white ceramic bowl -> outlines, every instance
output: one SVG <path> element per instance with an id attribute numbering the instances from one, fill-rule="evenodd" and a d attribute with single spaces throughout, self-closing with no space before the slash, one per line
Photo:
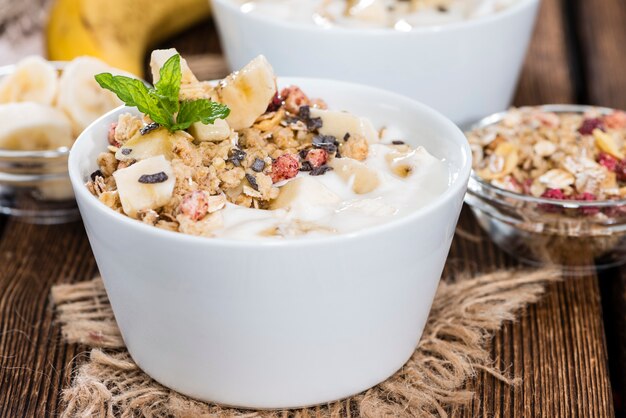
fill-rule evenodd
<path id="1" fill-rule="evenodd" d="M 96 167 L 96 155 L 106 149 L 108 126 L 122 113 L 134 110 L 122 107 L 106 115 L 85 130 L 71 150 L 69 161 L 70 176 L 90 241 L 118 323 L 129 352 L 143 370 L 164 385 L 198 399 L 247 408 L 290 408 L 328 402 L 361 392 L 391 376 L 411 356 L 422 333 L 452 239 L 471 168 L 471 152 L 463 133 L 443 116 L 421 104 L 395 94 L 353 84 L 313 79 L 278 79 L 281 86 L 297 84 L 313 97 L 323 97 L 332 108 L 348 110 L 371 119 L 378 126 L 392 124 L 407 133 L 407 143 L 424 145 L 431 153 L 450 162 L 453 180 L 449 189 L 432 203 L 407 217 L 359 232 L 323 238 L 247 241 L 202 238 L 158 229 L 118 214 L 99 202 L 83 185 Z"/>
<path id="2" fill-rule="evenodd" d="M 438 110 L 458 124 L 464 126 L 492 113 L 504 110 L 510 105 L 521 69 L 534 24 L 539 0 L 521 0 L 504 11 L 474 20 L 431 27 L 418 28 L 408 33 L 389 29 L 321 28 L 297 22 L 290 22 L 242 12 L 234 0 L 211 0 L 226 57 L 231 68 L 238 69 L 259 54 L 264 54 L 273 65 L 278 74 L 338 79 L 380 87 L 412 97 Z"/>

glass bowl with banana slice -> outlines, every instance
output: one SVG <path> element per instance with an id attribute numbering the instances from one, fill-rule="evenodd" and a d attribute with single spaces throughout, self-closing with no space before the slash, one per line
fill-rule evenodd
<path id="1" fill-rule="evenodd" d="M 26 222 L 44 224 L 56 224 L 78 219 L 79 215 L 67 171 L 67 160 L 70 148 L 81 131 L 101 115 L 122 104 L 116 96 L 99 88 L 93 76 L 104 71 L 115 71 L 99 60 L 91 57 L 80 57 L 70 62 L 50 62 L 38 56 L 30 56 L 14 65 L 0 67 L 0 185 L 0 214 L 13 216 Z"/>
<path id="2" fill-rule="evenodd" d="M 465 200 L 471 208 L 479 223 L 494 242 L 511 255 L 530 264 L 556 264 L 574 273 L 583 273 L 626 263 L 626 111 L 578 105 L 547 105 L 514 109 L 487 117 L 475 125 L 467 134 L 473 154 L 473 170 Z"/>

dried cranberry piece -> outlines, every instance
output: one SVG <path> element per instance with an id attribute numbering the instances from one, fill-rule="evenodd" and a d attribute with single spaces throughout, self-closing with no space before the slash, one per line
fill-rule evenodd
<path id="1" fill-rule="evenodd" d="M 567 198 L 563 191 L 560 189 L 555 189 L 549 188 L 540 196 L 543 198 L 559 200 L 566 200 Z"/>
<path id="2" fill-rule="evenodd" d="M 563 192 L 561 189 L 552 189 L 548 188 L 541 196 L 542 198 L 558 200 L 567 200 L 567 196 Z M 559 206 L 551 204 L 541 204 L 537 206 L 543 210 L 550 213 L 559 213 L 563 211 L 563 208 Z"/>
<path id="3" fill-rule="evenodd" d="M 595 129 L 599 129 L 606 132 L 606 128 L 602 119 L 598 118 L 589 118 L 584 120 L 580 127 L 579 126 L 578 132 L 583 135 L 591 135 Z"/>
<path id="4" fill-rule="evenodd" d="M 594 194 L 587 192 L 583 192 L 585 193 L 579 194 L 574 196 L 574 200 L 581 201 L 594 201 L 598 199 Z M 581 214 L 588 216 L 594 215 L 599 212 L 599 207 L 582 207 L 579 209 Z"/>
<path id="5" fill-rule="evenodd" d="M 616 162 L 616 164 L 615 171 L 617 180 L 622 181 L 626 181 L 626 159 L 624 160 L 620 160 Z"/>
<path id="6" fill-rule="evenodd" d="M 598 155 L 597 162 L 605 167 L 610 171 L 615 172 L 618 162 L 618 160 L 612 156 L 606 153 L 602 152 Z"/>
<path id="7" fill-rule="evenodd" d="M 278 92 L 276 92 L 269 104 L 266 112 L 273 112 L 278 110 L 283 104 L 283 100 L 281 96 L 280 96 Z"/>

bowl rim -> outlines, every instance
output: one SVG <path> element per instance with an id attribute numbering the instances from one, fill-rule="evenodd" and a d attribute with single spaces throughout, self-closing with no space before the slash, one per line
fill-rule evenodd
<path id="1" fill-rule="evenodd" d="M 77 139 L 69 154 L 68 163 L 69 176 L 79 205 L 97 211 L 97 216 L 104 220 L 120 223 L 125 227 L 132 228 L 138 232 L 159 239 L 166 239 L 189 244 L 196 243 L 218 248 L 261 248 L 308 247 L 328 243 L 337 244 L 350 242 L 356 239 L 365 239 L 389 230 L 402 229 L 405 224 L 412 222 L 447 205 L 457 197 L 461 200 L 465 193 L 471 170 L 472 153 L 465 135 L 454 123 L 435 110 L 417 101 L 402 95 L 377 88 L 349 82 L 318 78 L 296 77 L 278 77 L 276 82 L 287 85 L 318 84 L 364 90 L 369 94 L 401 104 L 411 108 L 413 112 L 423 113 L 432 121 L 446 130 L 445 135 L 458 144 L 461 163 L 457 168 L 457 172 L 448 188 L 425 206 L 405 215 L 381 224 L 367 227 L 361 230 L 320 237 L 307 237 L 280 239 L 240 239 L 220 237 L 201 237 L 154 227 L 115 211 L 105 205 L 89 192 L 84 184 L 84 180 L 79 170 L 80 157 L 77 150 L 81 148 L 82 142 L 86 141 L 93 130 L 112 116 L 123 111 L 136 111 L 134 107 L 121 106 L 103 115 L 86 128 Z"/>
<path id="2" fill-rule="evenodd" d="M 339 26 L 321 27 L 314 25 L 304 25 L 293 22 L 258 14 L 241 12 L 240 6 L 236 4 L 234 0 L 211 0 L 211 1 L 231 10 L 252 20 L 280 27 L 286 30 L 307 31 L 323 31 L 334 35 L 338 33 L 357 33 L 380 36 L 382 35 L 391 36 L 411 36 L 408 34 L 416 34 L 449 32 L 453 32 L 471 28 L 509 17 L 540 3 L 542 0 L 519 0 L 515 3 L 500 11 L 476 18 L 457 22 L 445 23 L 434 25 L 414 27 L 409 31 L 402 31 L 391 28 L 348 28 Z"/>
<path id="3" fill-rule="evenodd" d="M 60 148 L 48 150 L 35 150 L 31 151 L 25 150 L 12 150 L 0 148 L 0 159 L 13 159 L 11 158 L 20 159 L 28 158 L 39 159 L 46 159 L 67 158 L 69 154 L 69 147 L 60 147 Z M 8 75 L 15 71 L 18 64 L 10 64 L 8 65 L 0 66 L 0 78 Z M 49 63 L 58 71 L 62 71 L 69 63 L 69 61 L 46 61 Z"/>
<path id="4" fill-rule="evenodd" d="M 536 197 L 507 190 L 493 185 L 479 177 L 472 168 L 469 182 L 470 186 L 474 182 L 479 184 L 482 190 L 487 190 L 495 195 L 499 195 L 522 202 L 537 204 L 549 205 L 566 209 L 587 208 L 603 208 L 626 205 L 626 199 L 612 200 L 587 201 L 573 200 L 562 200 Z M 547 112 L 562 113 L 577 113 L 581 114 L 590 111 L 597 111 L 604 115 L 620 109 L 606 107 L 589 105 L 569 104 L 546 104 L 537 106 L 521 106 L 516 109 L 539 109 Z M 466 132 L 468 133 L 477 129 L 481 129 L 499 123 L 511 110 L 504 111 L 495 113 L 485 117 L 470 126 Z M 468 193 L 490 201 L 501 203 L 501 199 L 474 190 L 468 186 Z"/>

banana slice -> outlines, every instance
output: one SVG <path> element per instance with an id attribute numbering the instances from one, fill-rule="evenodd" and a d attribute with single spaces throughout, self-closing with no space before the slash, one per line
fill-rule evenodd
<path id="1" fill-rule="evenodd" d="M 319 130 L 320 134 L 333 136 L 339 139 L 343 139 L 346 134 L 354 135 L 358 134 L 364 136 L 370 144 L 378 141 L 379 135 L 369 119 L 359 117 L 347 112 L 324 110 L 316 108 L 311 108 L 310 113 L 313 118 L 321 117 L 323 125 Z"/>
<path id="2" fill-rule="evenodd" d="M 222 119 L 216 119 L 213 124 L 204 124 L 200 122 L 196 122 L 191 125 L 189 129 L 189 132 L 197 141 L 219 142 L 230 137 L 231 131 L 227 122 Z"/>
<path id="3" fill-rule="evenodd" d="M 154 50 L 151 55 L 150 66 L 153 80 L 153 84 L 156 84 L 160 78 L 160 70 L 167 60 L 179 52 L 174 48 L 170 48 L 170 49 Z M 198 83 L 198 80 L 190 69 L 186 60 L 181 57 L 180 62 L 182 75 L 181 84 L 187 84 Z"/>
<path id="4" fill-rule="evenodd" d="M 47 105 L 51 105 L 56 97 L 58 85 L 58 76 L 57 71 L 49 62 L 38 56 L 32 56 L 24 59 L 16 65 L 14 72 L 0 79 L 0 103 L 21 102 L 35 102 Z"/>
<path id="5" fill-rule="evenodd" d="M 173 193 L 176 179 L 173 172 L 170 162 L 166 160 L 164 156 L 156 156 L 138 162 L 126 168 L 113 172 L 123 210 L 129 216 L 135 218 L 139 210 L 156 209 L 167 204 Z"/>
<path id="6" fill-rule="evenodd" d="M 260 115 L 264 113 L 277 90 L 274 72 L 271 66 L 265 57 L 260 55 L 247 64 L 244 68 L 231 74 L 222 81 L 217 88 L 217 92 L 220 102 L 230 107 L 230 115 L 226 120 L 232 129 L 237 130 L 250 127 Z"/>
<path id="7" fill-rule="evenodd" d="M 380 184 L 380 180 L 378 174 L 361 162 L 348 158 L 337 158 L 332 160 L 330 164 L 335 170 L 334 172 L 344 181 L 351 185 L 353 191 L 357 194 L 366 194 L 376 189 Z"/>
<path id="8" fill-rule="evenodd" d="M 342 199 L 319 181 L 309 176 L 305 177 L 300 177 L 290 181 L 280 188 L 280 194 L 271 204 L 271 209 L 284 209 L 299 212 L 301 215 L 320 208 L 337 206 Z"/>
<path id="9" fill-rule="evenodd" d="M 96 74 L 107 72 L 120 75 L 129 75 L 119 70 L 114 69 L 98 59 L 90 57 L 77 57 L 64 69 L 59 82 L 59 91 L 57 104 L 69 117 L 72 122 L 74 133 L 77 137 L 89 124 L 105 113 L 123 104 L 115 94 L 100 87 L 94 78 Z"/>
<path id="10" fill-rule="evenodd" d="M 383 0 L 349 0 L 347 3 L 345 15 L 350 17 L 364 21 L 382 25 L 387 23 L 389 19 L 388 3 Z"/>
<path id="11" fill-rule="evenodd" d="M 2 124 L 0 131 L 0 148 L 15 150 L 47 150 L 71 146 L 74 140 L 70 122 L 63 112 L 49 106 L 32 102 L 24 102 L 22 103 L 13 103 L 0 105 L 0 120 Z"/>
<path id="12" fill-rule="evenodd" d="M 173 133 L 161 127 L 142 135 L 139 131 L 121 147 L 116 153 L 116 159 L 121 161 L 126 160 L 142 160 L 160 155 L 164 156 L 167 160 L 171 160 L 174 155 L 173 151 L 174 145 L 179 138 L 189 141 L 194 140 L 189 134 L 183 131 L 177 131 Z"/>

